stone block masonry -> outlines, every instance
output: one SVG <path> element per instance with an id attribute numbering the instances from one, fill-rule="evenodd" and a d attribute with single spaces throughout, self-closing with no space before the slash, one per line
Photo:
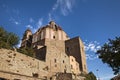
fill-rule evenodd
<path id="1" fill-rule="evenodd" d="M 43 77 L 47 76 L 48 72 L 42 69 L 46 67 L 45 62 L 43 62 L 39 60 L 33 58 L 17 52 L 11 50 L 1 49 L 0 50 L 0 77 L 3 78 L 10 79 L 14 79 L 18 78 L 16 79 L 26 80 L 31 79 L 29 80 L 33 80 L 33 78 L 45 78 Z M 23 79 L 25 78 L 29 78 L 27 79 Z"/>
<path id="2" fill-rule="evenodd" d="M 84 45 L 81 40 L 80 37 L 70 38 L 68 36 L 62 29 L 62 28 L 53 21 L 51 21 L 48 25 L 41 27 L 33 34 L 31 30 L 29 29 L 26 30 L 23 36 L 23 37 L 20 49 L 21 48 L 31 47 L 33 48 L 35 52 L 34 54 L 34 58 L 28 56 L 11 50 L 1 49 L 0 50 L 0 77 L 1 79 L 4 78 L 12 80 L 74 80 L 84 80 L 84 77 L 81 77 L 80 74 L 83 73 L 87 74 L 86 58 L 84 49 Z"/>

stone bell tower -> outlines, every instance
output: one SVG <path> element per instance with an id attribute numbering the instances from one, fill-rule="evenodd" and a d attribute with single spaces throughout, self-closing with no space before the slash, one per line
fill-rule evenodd
<path id="1" fill-rule="evenodd" d="M 29 29 L 27 29 L 23 35 L 21 46 L 22 47 L 31 47 L 32 43 L 32 31 Z"/>

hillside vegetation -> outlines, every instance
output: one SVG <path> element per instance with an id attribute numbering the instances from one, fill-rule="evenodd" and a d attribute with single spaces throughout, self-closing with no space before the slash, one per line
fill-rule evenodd
<path id="1" fill-rule="evenodd" d="M 6 31 L 3 27 L 0 27 L 0 48 L 10 49 L 14 49 L 12 48 L 15 47 L 19 42 L 19 38 L 15 33 Z"/>

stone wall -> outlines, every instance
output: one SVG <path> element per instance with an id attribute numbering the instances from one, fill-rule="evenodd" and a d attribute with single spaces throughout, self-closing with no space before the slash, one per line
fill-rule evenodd
<path id="1" fill-rule="evenodd" d="M 45 45 L 47 46 L 46 61 L 47 66 L 48 64 L 49 70 L 52 74 L 53 73 L 63 72 L 64 73 L 65 72 L 70 73 L 71 72 L 70 65 L 69 57 L 66 55 L 65 50 L 65 45 L 64 41 L 56 40 L 45 39 L 47 40 L 45 42 L 47 43 Z"/>
<path id="2" fill-rule="evenodd" d="M 47 49 L 46 46 L 40 46 L 40 49 L 35 49 L 36 54 L 35 52 L 35 58 L 39 59 L 40 60 L 45 61 L 46 59 L 46 53 Z M 38 45 L 38 47 L 39 47 L 39 46 Z"/>
<path id="3" fill-rule="evenodd" d="M 87 72 L 86 62 L 86 58 L 84 50 L 84 45 L 82 43 L 81 39 L 78 37 L 76 37 L 65 41 L 65 46 L 67 55 L 75 57 L 76 60 L 79 64 L 79 68 L 81 72 Z M 78 72 L 79 72 L 79 71 L 78 70 Z"/>
<path id="4" fill-rule="evenodd" d="M 0 77 L 8 78 L 8 76 L 3 74 L 6 74 L 2 72 L 7 72 L 11 73 L 18 74 L 26 76 L 33 77 L 34 77 L 36 73 L 37 76 L 35 77 L 41 78 L 47 76 L 48 72 L 43 69 L 47 66 L 46 65 L 45 62 L 40 61 L 31 57 L 25 55 L 11 50 L 1 49 L 0 50 Z M 13 76 L 9 78 L 14 78 Z M 21 78 L 20 76 L 19 78 Z M 24 80 L 23 78 L 22 80 Z"/>
<path id="5" fill-rule="evenodd" d="M 70 65 L 68 56 L 63 52 L 58 51 L 56 47 L 56 50 L 53 46 L 51 46 L 51 48 L 50 47 L 51 50 L 46 50 L 48 51 L 46 58 L 47 58 L 46 63 L 49 67 L 50 68 L 50 72 L 56 72 L 54 73 L 61 72 L 70 72 Z M 52 48 L 54 48 L 55 51 L 51 51 L 53 50 L 51 49 Z"/>
<path id="6" fill-rule="evenodd" d="M 84 46 L 84 45 L 81 39 L 79 38 L 80 51 L 81 55 L 81 61 L 82 65 L 81 65 L 84 73 L 88 73 L 87 69 L 86 58 L 85 50 L 83 49 L 85 49 Z"/>
<path id="7" fill-rule="evenodd" d="M 70 73 L 59 73 L 56 78 L 56 80 L 72 80 L 72 74 Z"/>

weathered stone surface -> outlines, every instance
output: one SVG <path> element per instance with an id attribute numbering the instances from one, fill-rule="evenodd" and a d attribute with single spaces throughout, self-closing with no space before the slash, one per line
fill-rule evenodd
<path id="1" fill-rule="evenodd" d="M 74 67 L 75 64 L 79 66 L 79 67 L 78 71 L 80 69 L 81 72 L 87 73 L 86 59 L 84 47 L 84 45 L 79 37 L 76 37 L 65 41 L 65 43 L 66 51 L 67 55 L 72 56 L 70 57 L 71 65 L 73 65 Z M 75 58 L 73 62 L 73 56 Z M 77 72 L 76 70 L 75 72 Z M 75 63 L 75 61 L 76 61 L 76 62 Z M 76 67 L 77 69 L 77 66 Z"/>
<path id="2" fill-rule="evenodd" d="M 70 73 L 61 73 L 57 74 L 56 80 L 57 79 L 58 80 L 72 80 L 72 74 Z"/>
<path id="3" fill-rule="evenodd" d="M 1 49 L 0 50 L 0 77 L 5 76 L 7 76 L 2 78 L 6 78 L 10 79 L 13 77 L 9 78 L 8 76 L 11 76 L 13 73 L 15 77 L 16 74 L 21 74 L 17 76 L 23 75 L 33 77 L 33 74 L 36 73 L 40 76 L 37 77 L 39 78 L 43 76 L 45 76 L 49 73 L 48 72 L 43 70 L 43 69 L 46 65 L 45 66 L 45 62 L 43 62 L 34 58 L 27 56 L 17 52 L 11 50 Z M 5 75 L 3 74 L 8 73 Z"/>
<path id="4" fill-rule="evenodd" d="M 22 40 L 21 48 L 26 46 L 31 47 L 31 46 L 34 48 L 35 52 L 35 58 L 30 57 L 20 53 L 10 50 L 0 49 L 0 77 L 3 78 L 7 78 L 13 80 L 13 79 L 30 80 L 70 80 L 74 79 L 78 80 L 82 80 L 85 78 L 78 76 L 82 73 L 87 73 L 86 60 L 85 52 L 84 49 L 84 45 L 79 37 L 74 38 L 70 39 L 64 31 L 56 24 L 52 21 L 51 23 L 47 25 L 38 29 L 38 31 L 33 34 L 32 33 L 30 30 L 26 30 Z"/>

